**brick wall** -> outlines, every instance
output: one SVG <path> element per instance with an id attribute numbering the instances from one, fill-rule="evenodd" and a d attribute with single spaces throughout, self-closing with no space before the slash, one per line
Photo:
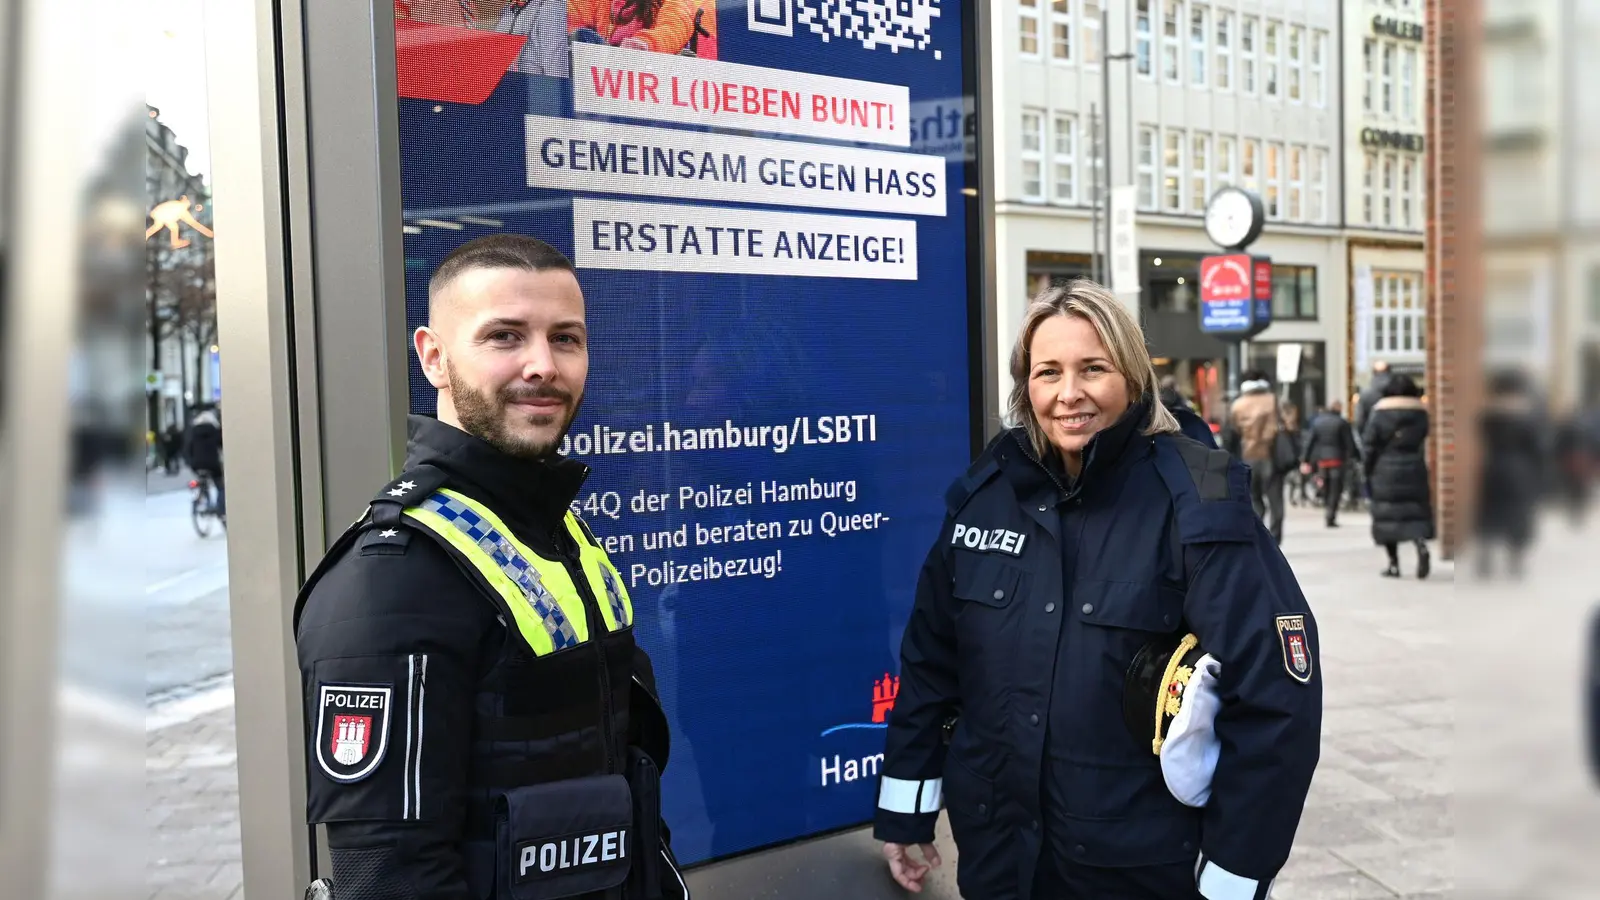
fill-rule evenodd
<path id="1" fill-rule="evenodd" d="M 1482 392 L 1482 218 L 1479 205 L 1482 179 L 1480 107 L 1477 75 L 1482 43 L 1482 0 L 1427 0 L 1427 222 L 1426 227 L 1428 306 L 1427 390 L 1434 417 L 1430 451 L 1442 553 L 1454 559 L 1470 528 L 1477 468 L 1476 424 Z"/>

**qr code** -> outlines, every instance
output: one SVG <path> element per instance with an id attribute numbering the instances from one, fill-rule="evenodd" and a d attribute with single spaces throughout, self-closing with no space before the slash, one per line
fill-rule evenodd
<path id="1" fill-rule="evenodd" d="M 940 16 L 939 0 L 794 0 L 796 19 L 827 42 L 836 37 L 860 42 L 864 49 L 871 50 L 886 47 L 896 54 L 902 49 L 926 50 L 930 44 L 933 19 Z M 942 52 L 936 49 L 934 55 L 937 60 L 942 57 Z"/>

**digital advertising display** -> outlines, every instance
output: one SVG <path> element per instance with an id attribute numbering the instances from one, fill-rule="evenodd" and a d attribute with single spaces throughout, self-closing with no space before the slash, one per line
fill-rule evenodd
<path id="1" fill-rule="evenodd" d="M 587 305 L 591 360 L 584 402 L 561 451 L 593 468 L 575 506 L 609 550 L 634 600 L 638 641 L 650 653 L 674 734 L 664 783 L 664 812 L 683 863 L 714 859 L 870 821 L 874 811 L 887 716 L 898 692 L 898 651 L 920 568 L 943 520 L 943 491 L 969 465 L 975 433 L 972 383 L 974 147 L 969 9 L 945 0 L 395 0 L 409 326 L 426 322 L 426 279 L 448 252 L 471 238 L 507 231 L 542 237 L 574 259 Z M 435 394 L 411 359 L 412 411 L 431 415 Z"/>

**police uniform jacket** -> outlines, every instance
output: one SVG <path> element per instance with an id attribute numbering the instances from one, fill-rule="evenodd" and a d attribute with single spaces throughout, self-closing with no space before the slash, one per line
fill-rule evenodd
<path id="1" fill-rule="evenodd" d="M 570 460 L 526 461 L 507 456 L 474 436 L 432 419 L 412 416 L 405 472 L 379 493 L 367 515 L 336 544 L 302 591 L 296 610 L 297 651 L 305 694 L 309 822 L 326 824 L 335 897 L 365 900 L 416 898 L 674 897 L 683 895 L 654 794 L 669 745 L 647 656 L 634 642 L 630 610 L 602 608 L 616 582 L 597 592 L 582 560 L 596 566 L 591 533 L 566 516 L 589 468 Z M 441 539 L 412 514 L 451 497 L 449 507 L 476 521 L 470 510 L 492 511 L 497 528 L 480 521 L 471 537 L 485 548 L 513 540 L 569 576 L 583 610 L 531 643 L 521 628 L 528 609 L 511 609 L 471 556 Z"/>
<path id="2" fill-rule="evenodd" d="M 1088 444 L 1078 480 L 1036 457 L 1022 428 L 999 435 L 946 494 L 948 514 L 922 571 L 902 648 L 900 691 L 889 725 L 875 834 L 880 841 L 930 842 L 942 802 L 959 851 L 958 882 L 964 897 L 1029 898 L 1042 853 L 1052 866 L 1167 867 L 1196 877 L 1163 897 L 1203 895 L 1211 900 L 1261 900 L 1287 858 L 1319 753 L 1321 694 L 1315 622 L 1288 564 L 1250 507 L 1247 469 L 1227 454 L 1177 435 L 1140 433 L 1151 412 L 1148 398 Z M 1123 722 L 1123 677 L 1141 646 L 1191 632 L 1220 664 L 1217 757 L 1208 801 L 1200 809 L 1185 805 L 1167 788 L 1147 734 L 1141 742 Z"/>

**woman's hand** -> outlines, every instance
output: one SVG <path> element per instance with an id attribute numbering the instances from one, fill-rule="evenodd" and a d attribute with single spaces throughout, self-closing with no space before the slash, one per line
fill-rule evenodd
<path id="1" fill-rule="evenodd" d="M 912 846 L 919 848 L 923 861 L 919 862 L 909 853 L 910 846 L 889 842 L 883 844 L 883 852 L 889 863 L 891 873 L 897 883 L 910 892 L 921 893 L 923 880 L 931 870 L 940 866 L 941 860 L 933 844 L 927 843 Z"/>

